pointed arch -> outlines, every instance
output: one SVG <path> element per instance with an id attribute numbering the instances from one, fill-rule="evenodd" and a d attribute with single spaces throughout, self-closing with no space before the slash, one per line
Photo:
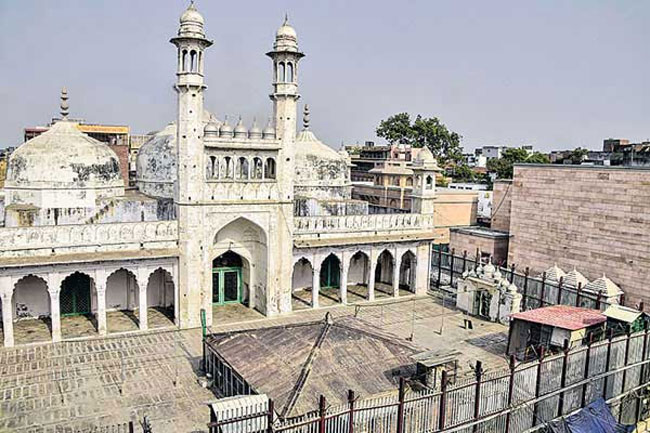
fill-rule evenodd
<path id="1" fill-rule="evenodd" d="M 387 249 L 385 249 L 378 255 L 377 261 L 374 272 L 375 272 L 375 278 L 376 290 L 381 290 L 380 285 L 389 285 L 391 294 L 392 294 L 393 267 L 395 262 L 393 254 Z"/>
<path id="2" fill-rule="evenodd" d="M 294 263 L 292 275 L 292 292 L 299 290 L 304 290 L 312 287 L 312 280 L 313 266 L 310 260 L 305 257 L 302 257 L 297 260 Z"/>
<path id="3" fill-rule="evenodd" d="M 340 283 L 341 261 L 337 255 L 331 252 L 320 264 L 320 285 L 321 289 L 334 288 L 340 288 Z"/>
<path id="4" fill-rule="evenodd" d="M 415 280 L 417 265 L 417 257 L 411 250 L 407 250 L 401 257 L 399 275 L 399 288 L 402 289 L 407 290 L 410 292 L 415 293 Z"/>

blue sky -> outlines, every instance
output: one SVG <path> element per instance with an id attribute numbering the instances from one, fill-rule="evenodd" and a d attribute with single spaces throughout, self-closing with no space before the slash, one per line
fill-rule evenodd
<path id="1" fill-rule="evenodd" d="M 650 138 L 650 25 L 650 0 L 436 1 L 335 0 L 331 1 L 268 0 L 232 2 L 197 0 L 197 7 L 205 17 L 208 36 L 216 42 L 206 55 L 206 108 L 220 116 L 266 119 L 270 112 L 270 60 L 265 56 L 286 11 L 298 33 L 300 47 L 307 55 L 300 64 L 301 102 L 310 104 L 312 130 L 332 147 L 373 139 L 378 121 L 400 111 L 437 117 L 463 136 L 463 145 L 469 149 L 485 144 L 532 144 L 543 151 L 578 146 L 599 148 L 606 137 L 624 137 L 635 141 Z M 188 3 L 180 0 L 0 0 L 0 147 L 20 143 L 24 126 L 46 123 L 58 110 L 58 94 L 63 84 L 69 88 L 71 115 L 94 122 L 127 123 L 135 133 L 159 129 L 175 117 L 174 80 L 175 50 L 168 41 L 177 31 L 178 18 Z"/>

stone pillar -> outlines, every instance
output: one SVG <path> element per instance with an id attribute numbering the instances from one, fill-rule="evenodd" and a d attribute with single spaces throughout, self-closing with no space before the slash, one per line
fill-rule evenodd
<path id="1" fill-rule="evenodd" d="M 419 296 L 425 295 L 429 289 L 430 273 L 430 259 L 431 243 L 424 243 L 417 246 L 416 252 L 415 281 L 415 294 Z"/>
<path id="2" fill-rule="evenodd" d="M 375 301 L 375 274 L 377 263 L 377 259 L 376 255 L 371 253 L 370 264 L 368 279 L 368 301 Z"/>
<path id="3" fill-rule="evenodd" d="M 319 308 L 319 302 L 320 280 L 320 267 L 313 267 L 312 280 L 312 308 Z"/>
<path id="4" fill-rule="evenodd" d="M 174 323 L 176 326 L 180 326 L 179 318 L 180 314 L 179 304 L 179 294 L 178 271 L 178 262 L 174 262 L 171 274 L 174 287 Z M 211 307 L 209 316 L 211 317 Z"/>
<path id="5" fill-rule="evenodd" d="M 395 252 L 395 257 L 393 265 L 393 296 L 395 297 L 399 297 L 399 285 L 400 273 L 401 259 L 398 254 L 399 253 Z"/>
<path id="6" fill-rule="evenodd" d="M 96 312 L 97 330 L 100 336 L 107 336 L 106 300 L 106 290 L 107 278 L 106 271 L 102 269 L 95 270 L 95 287 L 97 298 Z M 128 293 L 127 298 L 128 300 Z"/>
<path id="7" fill-rule="evenodd" d="M 348 303 L 347 296 L 348 274 L 349 268 L 349 259 L 346 254 L 342 254 L 341 268 L 340 279 L 340 301 L 343 305 Z"/>
<path id="8" fill-rule="evenodd" d="M 2 315 L 4 339 L 4 347 L 14 347 L 13 321 L 13 316 L 12 299 L 13 291 L 12 282 L 10 277 L 2 277 L 0 280 L 0 295 L 2 303 Z"/>
<path id="9" fill-rule="evenodd" d="M 47 279 L 49 298 L 50 296 L 50 314 L 52 331 L 52 341 L 56 343 L 61 341 L 62 337 L 60 313 L 60 297 L 62 277 L 57 274 L 48 274 Z"/>
<path id="10" fill-rule="evenodd" d="M 148 281 L 150 273 L 148 269 L 144 268 L 138 268 L 137 273 L 138 286 L 139 290 L 139 294 L 138 298 L 139 300 L 138 315 L 139 329 L 143 331 L 148 329 L 147 294 L 147 289 Z"/>

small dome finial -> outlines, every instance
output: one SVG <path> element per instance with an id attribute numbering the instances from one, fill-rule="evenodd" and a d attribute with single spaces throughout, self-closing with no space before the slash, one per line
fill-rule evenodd
<path id="1" fill-rule="evenodd" d="M 308 130 L 309 129 L 310 117 L 309 107 L 308 104 L 305 104 L 304 106 L 303 117 L 303 126 L 304 130 Z"/>
<path id="2" fill-rule="evenodd" d="M 69 111 L 68 96 L 66 87 L 64 86 L 61 91 L 61 93 L 60 100 L 61 98 L 60 107 L 60 113 L 62 117 L 64 120 L 68 118 Z"/>
<path id="3" fill-rule="evenodd" d="M 289 24 L 288 15 L 288 13 L 285 13 L 285 17 L 284 20 L 283 25 L 285 25 L 285 26 Z"/>

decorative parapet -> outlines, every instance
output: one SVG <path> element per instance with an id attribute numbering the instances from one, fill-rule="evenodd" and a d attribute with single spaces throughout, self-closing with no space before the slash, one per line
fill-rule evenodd
<path id="1" fill-rule="evenodd" d="M 434 229 L 434 216 L 421 214 L 372 214 L 366 215 L 325 216 L 305 217 L 294 217 L 294 234 L 298 235 L 335 233 L 364 234 L 379 232 L 386 234 L 393 232 L 404 231 L 429 231 Z"/>
<path id="2" fill-rule="evenodd" d="M 72 253 L 94 251 L 114 251 L 143 246 L 168 248 L 175 245 L 178 238 L 178 226 L 177 221 L 156 221 L 150 222 L 90 224 L 50 226 L 0 228 L 0 257 L 14 257 L 36 255 L 41 255 L 45 252 L 50 253 L 61 252 Z"/>

